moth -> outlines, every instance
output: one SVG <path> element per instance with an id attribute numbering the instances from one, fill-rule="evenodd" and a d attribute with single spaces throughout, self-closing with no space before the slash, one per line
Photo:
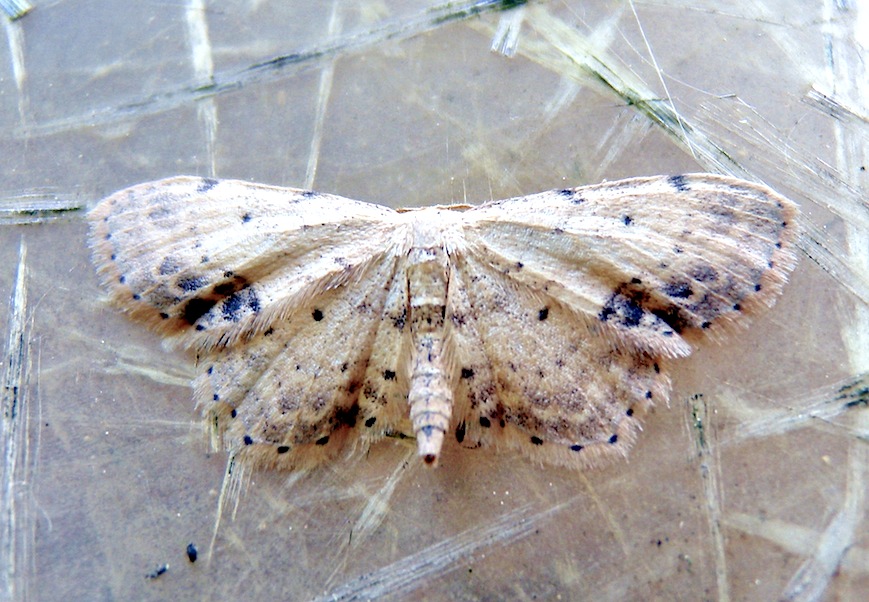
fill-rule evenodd
<path id="1" fill-rule="evenodd" d="M 667 362 L 746 324 L 750 316 L 774 303 L 795 263 L 796 205 L 764 186 L 718 175 L 693 174 L 628 179 L 489 202 L 476 207 L 457 205 L 398 210 L 327 194 L 227 180 L 179 176 L 128 188 L 105 198 L 88 214 L 94 262 L 112 303 L 165 337 L 170 345 L 194 349 L 198 363 L 194 395 L 216 442 L 240 462 L 287 468 L 311 465 L 332 456 L 350 441 L 367 445 L 387 435 L 413 432 L 421 461 L 435 466 L 447 438 L 469 447 L 488 446 L 519 451 L 539 462 L 584 469 L 627 454 L 640 429 L 640 418 L 652 404 L 668 400 Z"/>

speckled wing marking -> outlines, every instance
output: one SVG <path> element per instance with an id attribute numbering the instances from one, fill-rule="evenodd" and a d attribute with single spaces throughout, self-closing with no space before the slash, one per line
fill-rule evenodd
<path id="1" fill-rule="evenodd" d="M 455 251 L 447 315 L 456 366 L 456 435 L 467 444 L 494 444 L 521 449 L 535 459 L 580 468 L 626 453 L 639 428 L 638 417 L 654 402 L 668 399 L 669 382 L 662 370 L 665 359 L 689 354 L 695 344 L 746 323 L 748 315 L 773 304 L 794 264 L 795 205 L 765 187 L 726 177 L 699 174 L 670 177 L 638 178 L 493 202 L 464 213 L 465 248 Z"/>
<path id="2" fill-rule="evenodd" d="M 334 196 L 239 182 L 180 177 L 133 187 L 109 196 L 89 214 L 95 263 L 113 302 L 175 343 L 196 348 L 199 369 L 195 394 L 215 438 L 239 460 L 258 465 L 289 467 L 313 464 L 341 448 L 350 434 L 371 442 L 391 432 L 415 432 L 421 458 L 435 465 L 447 431 L 464 444 L 514 448 L 547 463 L 583 468 L 626 453 L 638 433 L 641 413 L 670 394 L 665 362 L 690 353 L 694 345 L 746 324 L 748 315 L 773 304 L 794 264 L 795 205 L 764 187 L 725 177 L 700 174 L 634 179 L 492 202 L 478 207 L 435 207 L 403 212 Z"/>
<path id="3" fill-rule="evenodd" d="M 372 440 L 398 429 L 407 415 L 408 362 L 407 291 L 403 264 L 410 230 L 396 222 L 399 214 L 391 209 L 335 196 L 226 180 L 178 177 L 124 189 L 102 201 L 89 214 L 94 261 L 113 304 L 165 335 L 171 343 L 196 348 L 200 373 L 195 383 L 196 397 L 212 431 L 213 439 L 239 458 L 258 465 L 294 466 L 312 464 L 337 449 L 358 418 L 366 427 L 366 438 Z"/>
<path id="4" fill-rule="evenodd" d="M 123 189 L 101 202 L 89 214 L 95 262 L 113 303 L 175 342 L 188 347 L 218 347 L 267 329 L 276 320 L 284 319 L 321 292 L 352 282 L 369 263 L 380 260 L 402 245 L 402 229 L 396 225 L 397 212 L 384 207 L 325 194 L 226 180 L 177 177 Z"/>
<path id="5" fill-rule="evenodd" d="M 406 277 L 399 267 L 399 257 L 393 256 L 386 261 L 372 263 L 352 285 L 332 288 L 303 303 L 289 318 L 277 321 L 242 344 L 204 352 L 198 359 L 200 373 L 195 383 L 196 397 L 215 438 L 216 448 L 231 449 L 237 459 L 261 466 L 297 467 L 314 465 L 339 451 L 351 435 L 362 435 L 369 442 L 396 431 L 408 432 L 407 417 L 409 330 L 402 320 L 406 305 Z"/>

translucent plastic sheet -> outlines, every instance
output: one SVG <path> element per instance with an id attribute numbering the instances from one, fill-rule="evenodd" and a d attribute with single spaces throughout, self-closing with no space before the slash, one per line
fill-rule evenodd
<path id="1" fill-rule="evenodd" d="M 70 0 L 40 3 L 16 22 L 3 18 L 0 75 L 0 286 L 9 310 L 0 313 L 3 350 L 0 598 L 17 600 L 282 599 L 675 599 L 794 600 L 861 599 L 869 588 L 866 512 L 869 457 L 869 279 L 867 7 L 854 2 L 554 1 L 544 2 L 330 1 L 120 2 Z M 183 172 L 309 188 L 396 207 L 482 201 L 630 176 L 712 170 L 764 182 L 802 205 L 800 262 L 778 305 L 744 332 L 674 364 L 671 406 L 655 408 L 628 462 L 585 473 L 537 466 L 517 456 L 448 445 L 437 470 L 420 465 L 412 441 L 392 439 L 308 473 L 254 472 L 225 484 L 226 454 L 210 452 L 191 395 L 192 354 L 164 351 L 159 339 L 106 306 L 86 249 L 85 209 L 118 188 Z"/>

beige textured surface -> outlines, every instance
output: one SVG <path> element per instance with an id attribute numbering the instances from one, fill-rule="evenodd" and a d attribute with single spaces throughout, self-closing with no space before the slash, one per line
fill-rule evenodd
<path id="1" fill-rule="evenodd" d="M 0 191 L 3 197 L 0 286 L 10 308 L 0 315 L 4 344 L 2 516 L 2 597 L 37 600 L 68 599 L 365 599 L 369 598 L 490 599 L 856 599 L 869 587 L 866 516 L 869 298 L 866 207 L 867 123 L 865 8 L 842 2 L 660 3 L 578 1 L 537 2 L 516 11 L 463 16 L 432 1 L 311 2 L 131 3 L 85 0 L 43 4 L 5 28 L 0 53 Z M 208 453 L 204 429 L 192 404 L 192 355 L 162 350 L 160 340 L 106 306 L 87 251 L 84 214 L 62 210 L 87 205 L 122 187 L 184 172 L 307 188 L 392 206 L 483 201 L 637 175 L 715 170 L 766 183 L 802 206 L 800 262 L 776 307 L 742 333 L 674 365 L 671 404 L 651 412 L 628 462 L 585 473 L 545 467 L 485 450 L 446 449 L 439 470 L 422 469 L 411 441 L 388 439 L 363 456 L 308 473 L 246 472 L 236 501 L 217 517 L 226 457 Z M 508 41 L 518 31 L 515 57 L 489 53 L 493 40 Z M 200 549 L 195 565 L 184 554 L 191 541 Z"/>

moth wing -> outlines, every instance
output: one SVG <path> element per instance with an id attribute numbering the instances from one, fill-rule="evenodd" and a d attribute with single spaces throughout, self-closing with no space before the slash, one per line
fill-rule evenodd
<path id="1" fill-rule="evenodd" d="M 560 302 L 599 325 L 601 334 L 618 348 L 671 356 L 688 355 L 694 343 L 745 323 L 745 316 L 774 303 L 795 263 L 796 205 L 766 187 L 732 178 L 707 174 L 691 174 L 682 176 L 637 178 L 487 203 L 464 214 L 464 235 L 469 249 L 480 261 L 496 266 L 514 282 Z"/>
<path id="2" fill-rule="evenodd" d="M 745 315 L 774 302 L 794 262 L 795 205 L 764 187 L 720 176 L 691 175 L 634 179 L 489 203 L 464 213 L 463 240 L 454 245 L 448 303 L 448 338 L 454 366 L 457 438 L 471 445 L 493 444 L 518 449 L 540 461 L 582 468 L 626 453 L 639 430 L 638 417 L 654 402 L 668 399 L 669 385 L 664 366 L 666 358 L 689 354 L 692 344 L 745 322 Z"/>
<path id="3" fill-rule="evenodd" d="M 407 234 L 396 223 L 397 213 L 391 209 L 335 196 L 228 180 L 176 177 L 123 189 L 100 202 L 89 214 L 91 243 L 95 263 L 113 303 L 178 344 L 207 347 L 231 345 L 235 340 L 265 332 L 276 320 L 284 319 L 325 291 L 354 281 L 373 262 L 380 261 L 389 245 L 406 243 Z"/>
<path id="4" fill-rule="evenodd" d="M 456 438 L 466 446 L 490 445 L 516 449 L 538 461 L 578 468 L 592 467 L 614 456 L 625 456 L 640 429 L 639 417 L 655 401 L 667 400 L 670 384 L 658 361 L 643 353 L 621 353 L 596 332 L 592 320 L 545 294 L 504 278 L 500 268 L 469 254 L 456 253 L 454 259 L 447 305 L 447 337 L 455 374 L 455 408 Z"/>
<path id="5" fill-rule="evenodd" d="M 214 447 L 228 449 L 235 458 L 255 466 L 308 467 L 336 453 L 351 437 L 372 441 L 388 433 L 405 429 L 410 359 L 409 327 L 406 323 L 407 292 L 404 256 L 393 252 L 380 261 L 367 264 L 355 280 L 335 286 L 307 300 L 287 319 L 274 321 L 268 329 L 251 335 L 244 345 L 209 348 L 200 352 L 195 388 L 197 401 L 211 430 Z"/>

